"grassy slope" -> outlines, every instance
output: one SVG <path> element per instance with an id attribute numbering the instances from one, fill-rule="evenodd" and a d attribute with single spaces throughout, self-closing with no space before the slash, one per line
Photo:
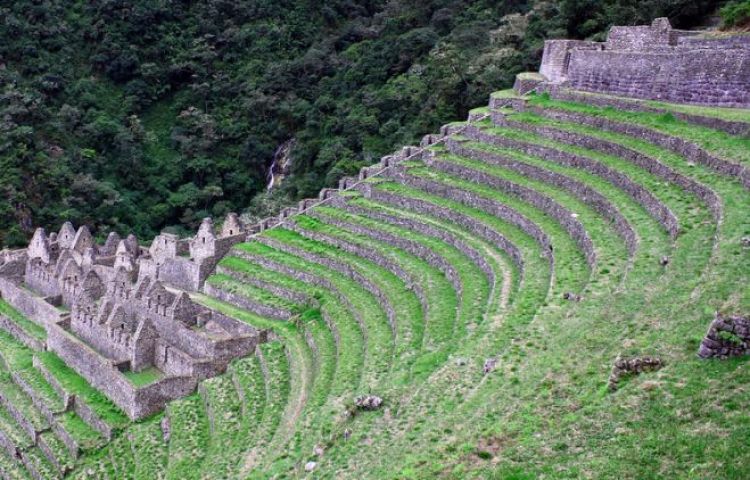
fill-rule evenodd
<path id="1" fill-rule="evenodd" d="M 539 190 L 576 213 L 591 235 L 600 263 L 589 273 L 577 247 L 556 222 L 511 196 L 410 162 L 408 172 L 511 205 L 538 223 L 552 237 L 557 264 L 551 277 L 534 241 L 517 229 L 478 210 L 389 181 L 375 182 L 373 188 L 451 208 L 504 233 L 521 248 L 527 265 L 522 279 L 515 273 L 512 303 L 499 310 L 499 291 L 469 283 L 498 316 L 454 337 L 450 361 L 436 363 L 430 376 L 413 384 L 408 375 L 382 376 L 390 349 L 384 316 L 373 299 L 341 276 L 291 255 L 253 243 L 241 248 L 327 277 L 351 298 L 371 306 L 369 322 L 378 336 L 353 342 L 353 348 L 336 350 L 337 362 L 331 362 L 330 343 L 323 361 L 308 352 L 300 326 L 245 316 L 250 323 L 275 328 L 291 352 L 289 399 L 309 393 L 301 414 L 289 405 L 256 416 L 263 439 L 243 436 L 230 415 L 211 433 L 196 396 L 169 408 L 186 408 L 185 423 L 194 423 L 199 433 L 180 440 L 180 455 L 157 447 L 156 464 L 168 465 L 171 477 L 199 478 L 227 468 L 224 455 L 242 454 L 257 441 L 268 450 L 257 454 L 252 476 L 285 475 L 302 476 L 304 461 L 316 460 L 316 478 L 344 478 L 749 478 L 750 464 L 746 446 L 750 425 L 746 412 L 750 405 L 745 386 L 750 379 L 747 359 L 705 361 L 695 358 L 698 344 L 715 310 L 747 312 L 750 306 L 748 250 L 740 246 L 740 237 L 750 235 L 750 194 L 737 183 L 639 140 L 524 114 L 515 120 L 548 124 L 620 143 L 649 155 L 712 188 L 723 199 L 724 219 L 716 225 L 700 200 L 622 160 L 584 149 L 566 146 L 522 132 L 481 125 L 486 131 L 582 154 L 618 170 L 649 189 L 677 215 L 682 231 L 675 241 L 636 202 L 598 177 L 523 154 L 514 158 L 571 176 L 608 196 L 639 235 L 639 249 L 629 261 L 623 243 L 600 216 L 567 193 L 504 169 L 441 153 L 445 160 Z M 746 162 L 745 141 L 711 134 L 705 129 L 645 115 L 575 105 L 546 103 L 551 106 L 633 122 L 692 139 L 729 160 Z M 345 307 L 323 290 L 234 258 L 223 261 L 226 268 L 308 294 L 341 323 L 343 338 L 357 339 Z M 275 240 L 350 263 L 396 299 L 406 286 L 382 268 L 289 231 L 268 232 Z M 363 369 L 371 368 L 367 385 L 398 396 L 387 398 L 387 409 L 337 422 L 338 395 L 353 395 Z M 437 273 L 397 249 L 327 224 L 305 220 L 301 226 L 375 249 L 417 276 L 439 284 Z M 613 360 L 619 355 L 656 355 L 667 361 L 664 369 L 627 380 L 616 393 L 607 393 L 606 383 Z M 445 221 L 352 195 L 347 199 L 353 206 L 439 225 L 489 254 L 494 246 Z M 452 260 L 463 276 L 478 274 L 456 251 L 424 236 L 409 233 L 409 238 Z M 406 237 L 407 231 L 333 209 L 322 209 L 323 215 Z M 232 413 L 239 407 L 224 376 L 207 384 L 210 396 Z M 408 330 L 413 335 L 395 348 L 418 347 L 431 326 L 413 322 Z M 199 301 L 243 319 L 243 311 L 199 295 Z M 491 375 L 481 376 L 482 361 L 491 356 L 498 358 L 498 367 Z M 562 291 L 582 291 L 583 303 L 562 302 Z M 296 431 L 294 441 L 278 455 L 270 451 Z M 382 350 L 363 364 L 368 340 Z M 321 442 L 327 446 L 323 457 L 311 457 L 311 447 Z M 508 266 L 497 251 L 493 264 L 499 273 Z M 288 424 L 278 434 L 271 431 L 291 418 L 300 422 L 296 429 Z M 420 310 L 411 307 L 402 310 L 409 320 Z M 657 261 L 664 254 L 671 258 L 666 269 Z M 353 434 L 347 442 L 340 436 L 344 426 Z M 143 468 L 136 479 L 156 470 Z M 317 316 L 308 320 L 325 329 Z M 501 153 L 503 149 L 472 145 Z M 326 338 L 311 330 L 317 342 Z"/>

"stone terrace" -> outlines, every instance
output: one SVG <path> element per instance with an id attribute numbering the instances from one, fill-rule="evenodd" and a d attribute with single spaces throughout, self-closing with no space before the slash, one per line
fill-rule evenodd
<path id="1" fill-rule="evenodd" d="M 513 354 L 524 351 L 524 361 L 533 362 L 539 343 L 570 358 L 569 345 L 555 343 L 562 331 L 618 331 L 610 316 L 627 309 L 635 317 L 658 301 L 681 302 L 674 292 L 707 295 L 718 311 L 702 343 L 693 350 L 703 358 L 747 354 L 749 293 L 740 291 L 749 279 L 741 260 L 750 247 L 746 206 L 750 200 L 749 157 L 740 137 L 750 131 L 750 111 L 649 102 L 617 94 L 719 105 L 747 104 L 747 77 L 718 77 L 700 65 L 721 45 L 732 48 L 736 61 L 747 53 L 745 40 L 717 40 L 673 29 L 662 19 L 650 26 L 614 28 L 607 43 L 552 41 L 547 44 L 541 73 L 519 75 L 516 90 L 493 93 L 488 106 L 387 157 L 340 184 L 254 225 L 244 225 L 231 214 L 218 230 L 208 218 L 191 239 L 161 234 L 147 248 L 114 234 L 97 246 L 88 231 L 66 223 L 57 234 L 38 230 L 27 249 L 0 253 L 0 351 L 6 387 L 0 390 L 0 473 L 49 478 L 70 474 L 76 478 L 237 478 L 302 477 L 314 471 L 324 477 L 393 476 L 393 465 L 415 470 L 429 462 L 412 449 L 415 441 L 449 437 L 463 445 L 477 441 L 471 428 L 515 401 Z M 706 319 L 698 316 L 668 325 L 680 336 L 704 335 Z M 599 339 L 590 372 L 619 358 L 620 338 L 608 351 Z M 660 88 L 662 75 L 653 62 L 679 72 L 674 92 Z M 383 399 L 382 411 L 359 411 L 355 399 L 365 394 Z M 666 349 L 661 371 L 668 372 L 678 349 Z M 688 86 L 699 84 L 698 96 L 686 94 Z M 634 55 L 644 61 L 621 70 Z M 546 366 L 522 374 L 547 375 Z M 701 279 L 711 277 L 712 283 L 699 292 Z"/>

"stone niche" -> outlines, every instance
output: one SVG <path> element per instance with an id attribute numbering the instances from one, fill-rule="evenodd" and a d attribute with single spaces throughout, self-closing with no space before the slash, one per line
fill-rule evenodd
<path id="1" fill-rule="evenodd" d="M 730 315 L 724 315 L 716 313 L 714 320 L 712 322 L 706 335 L 702 341 L 698 353 L 699 358 L 726 358 L 750 354 L 750 316 Z"/>

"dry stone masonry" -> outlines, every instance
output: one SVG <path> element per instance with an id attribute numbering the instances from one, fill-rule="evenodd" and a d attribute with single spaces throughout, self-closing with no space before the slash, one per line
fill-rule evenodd
<path id="1" fill-rule="evenodd" d="M 710 326 L 708 331 L 701 344 L 699 349 L 698 356 L 702 358 L 725 358 L 750 354 L 750 317 L 745 317 L 737 315 L 724 315 L 716 313 L 715 317 Z"/>
<path id="2" fill-rule="evenodd" d="M 563 85 L 578 90 L 657 100 L 738 107 L 750 107 L 750 36 L 721 37 L 702 32 L 674 30 L 666 18 L 658 18 L 650 26 L 612 27 L 606 42 L 551 40 L 546 42 L 540 72 L 552 85 Z"/>
<path id="3" fill-rule="evenodd" d="M 76 230 L 67 221 L 58 232 L 48 235 L 42 228 L 36 231 L 27 249 L 5 253 L 0 271 L 0 296 L 20 312 L 45 328 L 47 335 L 46 345 L 30 345 L 50 349 L 95 387 L 107 395 L 133 419 L 141 418 L 161 409 L 167 401 L 186 395 L 194 390 L 199 380 L 222 373 L 231 359 L 251 353 L 268 334 L 195 303 L 184 289 L 196 291 L 230 247 L 246 237 L 236 215 L 229 215 L 218 236 L 210 219 L 204 220 L 196 236 L 190 239 L 181 239 L 166 233 L 156 237 L 149 248 L 142 247 L 133 235 L 123 238 L 112 232 L 103 245 L 97 245 L 85 225 Z M 147 372 L 152 381 L 137 386 L 128 375 Z"/>
<path id="4" fill-rule="evenodd" d="M 170 401 L 194 393 L 200 381 L 224 373 L 232 360 L 251 355 L 275 336 L 227 315 L 234 308 L 280 323 L 298 315 L 297 305 L 321 305 L 314 295 L 273 283 L 274 275 L 285 276 L 327 292 L 349 311 L 366 340 L 367 325 L 356 305 L 332 280 L 234 245 L 252 240 L 345 277 L 371 293 L 386 316 L 393 338 L 399 334 L 399 306 L 383 287 L 347 260 L 351 257 L 363 258 L 390 272 L 411 290 L 425 313 L 432 307 L 430 293 L 387 249 L 369 248 L 369 239 L 419 258 L 443 274 L 460 299 L 468 292 L 451 258 L 408 236 L 377 227 L 376 221 L 434 238 L 462 252 L 494 286 L 503 280 L 485 253 L 468 239 L 472 236 L 505 252 L 518 270 L 518 285 L 534 275 L 536 264 L 500 230 L 468 212 L 472 210 L 500 219 L 526 233 L 551 273 L 565 263 L 564 252 L 553 251 L 554 238 L 518 205 L 528 206 L 552 218 L 575 243 L 592 272 L 601 260 L 585 220 L 554 195 L 467 163 L 456 162 L 454 156 L 512 171 L 513 175 L 562 189 L 609 221 L 633 259 L 641 240 L 616 203 L 584 180 L 560 172 L 576 168 L 619 190 L 650 214 L 674 240 L 681 234 L 679 218 L 649 188 L 591 155 L 565 148 L 574 145 L 615 156 L 696 197 L 709 208 L 717 225 L 723 220 L 723 203 L 717 193 L 659 159 L 612 141 L 550 125 L 554 120 L 636 137 L 680 155 L 689 164 L 701 164 L 750 188 L 750 174 L 744 165 L 720 158 L 693 142 L 648 127 L 556 107 L 535 108 L 524 95 L 534 90 L 548 92 L 555 98 L 640 111 L 660 111 L 644 99 L 750 108 L 750 37 L 713 37 L 705 33 L 674 30 L 664 18 L 648 26 L 613 27 L 606 42 L 555 40 L 546 42 L 540 73 L 518 75 L 514 95 L 492 97 L 489 110 L 473 110 L 467 123 L 445 125 L 438 134 L 424 136 L 419 146 L 408 146 L 361 170 L 358 175 L 341 179 L 337 189 L 328 189 L 253 225 L 244 225 L 231 213 L 218 228 L 206 218 L 191 239 L 162 232 L 146 248 L 132 235 L 122 238 L 113 232 L 99 245 L 87 228 L 66 223 L 54 234 L 38 228 L 27 249 L 0 252 L 0 298 L 47 333 L 36 338 L 11 318 L 0 315 L 0 328 L 34 351 L 50 350 L 133 419 L 140 419 L 160 410 Z M 750 318 L 717 314 L 699 348 L 701 359 L 750 354 Z M 73 411 L 110 441 L 117 434 L 82 401 L 65 390 L 45 364 L 34 357 L 34 366 L 63 400 L 64 412 Z M 664 362 L 655 357 L 617 358 L 608 385 L 613 392 L 624 377 L 662 368 Z M 340 258 L 300 247 L 260 233 L 280 226 L 341 252 Z M 0 401 L 54 464 L 57 458 L 36 427 L 11 403 L 0 396 Z M 747 123 L 686 114 L 677 118 L 734 134 L 747 134 Z M 513 207 L 497 197 L 475 195 L 472 189 L 440 178 L 457 177 L 514 198 Z M 234 270 L 229 262 L 218 264 L 227 254 L 273 273 L 269 278 Z M 19 375 L 11 377 L 48 418 L 56 416 Z M 384 405 L 381 396 L 365 395 L 354 399 L 354 410 L 375 411 Z M 322 315 L 338 349 L 342 342 L 335 318 L 323 308 Z M 579 291 L 558 293 L 570 308 L 589 304 Z M 352 235 L 340 235 L 307 227 L 300 214 Z M 538 115 L 539 123 L 517 121 L 505 107 Z M 405 167 L 407 161 L 421 162 L 438 175 L 421 175 Z M 314 358 L 321 356 L 314 333 L 303 332 Z M 80 446 L 63 430 L 54 433 L 75 453 Z M 169 443 L 174 425 L 167 415 L 161 425 L 164 440 Z M 324 205 L 369 219 L 362 221 L 315 207 Z M 481 370 L 486 375 L 498 367 L 498 357 L 487 358 Z M 545 167 L 523 161 L 523 156 L 538 157 L 551 164 Z M 0 446 L 16 453 L 15 445 L 0 432 Z M 493 126 L 525 134 L 505 136 L 486 127 Z M 284 302 L 245 293 L 257 290 L 271 294 Z M 456 230 L 442 231 L 437 221 L 455 224 Z M 312 461 L 302 465 L 307 472 L 322 468 Z M 671 258 L 665 256 L 658 262 L 669 271 Z M 740 239 L 744 253 L 750 246 L 750 238 Z M 261 363 L 264 379 L 274 370 Z M 378 188 L 381 180 L 398 189 Z M 367 204 L 377 203 L 390 208 L 381 210 Z M 360 204 L 349 200 L 356 196 L 367 200 Z M 209 276 L 231 277 L 225 283 Z M 222 313 L 206 305 L 227 307 Z M 198 390 L 206 397 L 206 382 Z"/>

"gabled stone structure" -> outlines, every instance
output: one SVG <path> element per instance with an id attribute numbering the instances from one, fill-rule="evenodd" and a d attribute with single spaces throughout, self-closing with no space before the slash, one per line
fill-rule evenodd
<path id="1" fill-rule="evenodd" d="M 59 232 L 48 235 L 42 228 L 36 231 L 27 249 L 12 252 L 4 251 L 0 257 L 0 297 L 47 330 L 47 348 L 56 352 L 66 363 L 109 397 L 135 420 L 160 410 L 166 402 L 193 392 L 199 380 L 220 374 L 231 359 L 251 353 L 259 342 L 267 340 L 267 332 L 258 330 L 193 302 L 186 290 L 198 291 L 218 260 L 236 243 L 244 239 L 246 234 L 236 215 L 230 215 L 218 236 L 210 219 L 205 219 L 195 237 L 186 240 L 166 233 L 156 237 L 149 248 L 141 247 L 133 235 L 123 239 L 117 234 L 110 234 L 103 245 L 96 245 L 93 237 L 85 225 L 76 231 L 67 221 Z M 150 383 L 138 386 L 129 380 L 130 373 L 149 372 Z"/>
<path id="2" fill-rule="evenodd" d="M 546 40 L 540 72 L 551 85 L 562 86 L 577 90 L 667 101 L 747 108 L 750 104 L 750 36 L 718 36 L 696 31 L 673 30 L 667 18 L 658 18 L 649 26 L 612 27 L 606 42 L 563 40 Z"/>

